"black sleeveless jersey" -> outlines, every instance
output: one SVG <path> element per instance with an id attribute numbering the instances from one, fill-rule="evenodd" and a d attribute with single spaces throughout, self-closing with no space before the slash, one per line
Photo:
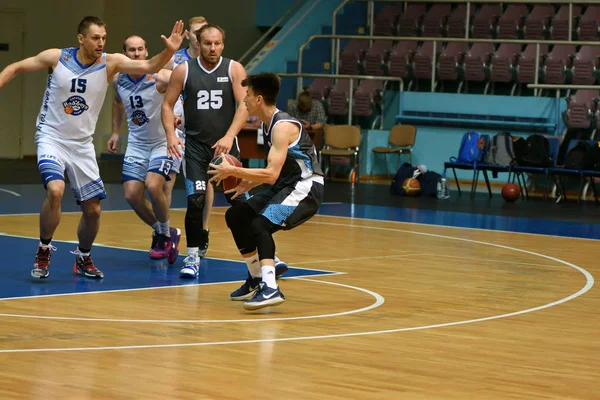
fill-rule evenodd
<path id="1" fill-rule="evenodd" d="M 284 122 L 291 122 L 297 124 L 300 129 L 300 134 L 297 140 L 288 146 L 287 157 L 283 166 L 279 177 L 275 185 L 283 183 L 287 184 L 291 184 L 295 181 L 307 178 L 313 175 L 323 175 L 320 164 L 318 160 L 316 149 L 310 137 L 300 122 L 286 113 L 279 110 L 277 110 L 273 116 L 268 130 L 264 123 L 262 124 L 265 150 L 267 155 L 272 144 L 272 132 L 277 123 Z"/>
<path id="2" fill-rule="evenodd" d="M 201 65 L 198 57 L 187 61 L 187 74 L 183 91 L 184 99 L 185 130 L 186 136 L 212 146 L 222 138 L 232 123 L 236 110 L 236 103 L 233 91 L 230 71 L 232 60 L 223 56 L 213 70 L 208 71 Z"/>

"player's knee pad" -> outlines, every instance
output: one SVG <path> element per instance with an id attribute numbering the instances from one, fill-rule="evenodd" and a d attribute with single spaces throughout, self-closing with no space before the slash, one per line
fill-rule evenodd
<path id="1" fill-rule="evenodd" d="M 205 200 L 205 193 L 195 193 L 193 194 L 188 196 L 187 199 L 187 204 L 188 212 L 191 211 L 198 211 L 202 212 L 204 208 Z"/>

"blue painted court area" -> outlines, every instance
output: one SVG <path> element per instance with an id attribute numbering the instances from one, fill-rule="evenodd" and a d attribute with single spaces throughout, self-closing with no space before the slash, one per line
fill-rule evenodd
<path id="1" fill-rule="evenodd" d="M 540 219 L 536 218 L 514 217 L 426 209 L 402 208 L 369 205 L 347 204 L 324 204 L 319 211 L 319 215 L 325 215 L 369 219 L 385 221 L 392 221 L 445 226 L 493 230 L 558 236 L 591 239 L 600 239 L 600 224 Z"/>
<path id="2" fill-rule="evenodd" d="M 97 267 L 105 273 L 105 279 L 95 280 L 75 275 L 72 270 L 75 258 L 70 252 L 76 249 L 76 244 L 58 241 L 52 241 L 57 250 L 52 253 L 50 275 L 47 279 L 39 280 L 31 277 L 30 273 L 37 246 L 38 240 L 4 235 L 0 235 L 0 246 L 9 250 L 0 262 L 0 298 L 7 298 L 89 292 L 189 285 L 195 284 L 243 281 L 247 275 L 247 267 L 243 262 L 206 258 L 202 259 L 199 278 L 193 279 L 180 279 L 179 270 L 182 264 L 183 256 L 172 266 L 168 266 L 167 260 L 153 261 L 148 258 L 148 252 L 97 246 L 93 249 L 92 256 Z M 325 275 L 333 272 L 318 270 L 290 268 L 285 277 Z"/>

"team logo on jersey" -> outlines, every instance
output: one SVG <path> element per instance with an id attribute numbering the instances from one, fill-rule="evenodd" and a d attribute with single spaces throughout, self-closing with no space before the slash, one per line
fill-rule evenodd
<path id="1" fill-rule="evenodd" d="M 70 115 L 76 116 L 81 115 L 85 111 L 89 109 L 89 106 L 86 104 L 85 99 L 80 96 L 71 96 L 64 102 L 62 104 L 66 113 Z"/>
<path id="2" fill-rule="evenodd" d="M 96 62 L 97 64 L 101 64 L 103 62 L 103 58 L 101 57 L 99 57 Z"/>
<path id="3" fill-rule="evenodd" d="M 225 83 L 229 82 L 229 78 L 227 77 L 217 77 L 217 83 Z"/>
<path id="4" fill-rule="evenodd" d="M 133 112 L 132 117 L 131 116 L 132 122 L 136 125 L 141 126 L 148 122 L 149 120 L 143 111 L 139 110 L 135 110 L 137 111 Z"/>
<path id="5" fill-rule="evenodd" d="M 151 75 L 147 75 L 146 78 L 147 81 L 151 81 L 153 80 L 153 76 Z"/>
<path id="6" fill-rule="evenodd" d="M 182 62 L 181 61 L 183 57 L 181 54 L 176 54 L 174 58 L 174 63 L 178 64 Z"/>

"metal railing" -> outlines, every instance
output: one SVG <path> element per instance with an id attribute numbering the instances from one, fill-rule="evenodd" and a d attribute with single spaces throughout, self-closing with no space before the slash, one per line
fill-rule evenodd
<path id="1" fill-rule="evenodd" d="M 353 108 L 353 89 L 354 80 L 371 80 L 394 81 L 400 82 L 400 92 L 403 92 L 404 88 L 404 82 L 402 78 L 398 77 L 376 76 L 350 75 L 331 74 L 291 73 L 279 73 L 279 77 L 297 77 L 300 81 L 303 77 L 312 78 L 324 78 L 345 79 L 349 79 L 348 117 L 348 124 L 352 126 Z M 383 125 L 384 108 L 382 103 L 381 112 L 381 117 L 379 123 L 381 129 Z"/>
<path id="2" fill-rule="evenodd" d="M 298 0 L 260 37 L 238 60 L 242 65 L 245 65 L 246 58 L 250 56 L 259 44 L 264 43 L 265 39 L 270 38 L 270 35 L 300 4 L 304 3 L 304 0 Z"/>
<path id="3" fill-rule="evenodd" d="M 596 90 L 600 91 L 600 85 L 589 85 L 567 84 L 527 84 L 527 87 L 535 90 L 539 89 L 543 89 L 556 90 L 556 99 L 560 98 L 561 93 L 561 89 L 565 89 L 580 90 L 580 89 L 587 90 Z"/>
<path id="4" fill-rule="evenodd" d="M 306 42 L 301 45 L 298 50 L 298 74 L 300 75 L 297 88 L 299 93 L 302 88 L 302 73 L 303 51 L 306 46 L 314 39 L 332 39 L 336 41 L 336 48 L 339 47 L 340 40 L 349 39 L 403 41 L 423 41 L 433 42 L 431 91 L 435 90 L 435 70 L 437 58 L 436 50 L 438 42 L 446 43 L 447 42 L 489 43 L 500 44 L 505 43 L 528 44 L 536 44 L 535 71 L 535 79 L 534 84 L 539 84 L 539 72 L 540 44 L 563 44 L 579 46 L 582 45 L 599 46 L 600 42 L 574 41 L 559 41 L 537 40 L 515 39 L 488 39 L 433 37 L 407 37 L 385 36 L 344 35 L 313 35 L 308 38 Z M 339 64 L 339 50 L 331 63 Z M 534 93 L 537 95 L 537 88 Z"/>
<path id="5" fill-rule="evenodd" d="M 465 23 L 465 39 L 469 38 L 471 10 L 471 3 L 477 4 L 482 3 L 524 3 L 524 0 L 432 0 L 411 0 L 410 3 L 467 3 Z M 369 35 L 373 37 L 374 19 L 374 2 L 384 3 L 389 2 L 399 3 L 397 0 L 345 0 L 332 12 L 332 35 L 336 35 L 337 25 L 336 18 L 338 13 L 348 4 L 352 2 L 369 2 L 366 21 L 369 28 Z M 598 0 L 529 0 L 526 4 L 569 4 L 568 29 L 568 41 L 572 41 L 573 8 L 573 4 L 597 4 Z M 334 54 L 335 49 L 332 41 L 331 52 L 331 59 L 335 59 Z M 404 2 L 402 7 L 406 7 L 406 2 Z M 338 72 L 336 63 L 336 74 Z"/>

